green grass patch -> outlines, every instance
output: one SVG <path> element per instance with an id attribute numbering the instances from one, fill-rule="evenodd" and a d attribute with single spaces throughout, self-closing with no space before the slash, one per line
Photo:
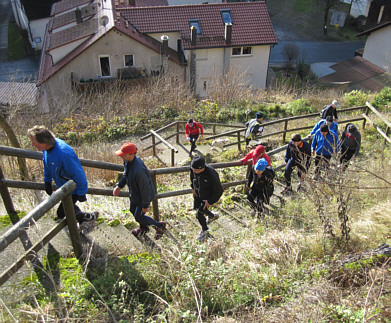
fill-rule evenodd
<path id="1" fill-rule="evenodd" d="M 9 25 L 8 34 L 8 59 L 11 60 L 16 60 L 24 58 L 26 54 L 25 46 L 23 38 L 21 34 L 21 31 L 18 26 L 14 23 L 10 23 Z"/>

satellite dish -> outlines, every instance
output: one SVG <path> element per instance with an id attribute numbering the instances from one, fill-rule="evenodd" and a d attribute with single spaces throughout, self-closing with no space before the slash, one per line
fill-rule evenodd
<path id="1" fill-rule="evenodd" d="M 100 25 L 104 27 L 108 24 L 109 20 L 110 19 L 106 16 L 102 16 L 99 20 Z"/>

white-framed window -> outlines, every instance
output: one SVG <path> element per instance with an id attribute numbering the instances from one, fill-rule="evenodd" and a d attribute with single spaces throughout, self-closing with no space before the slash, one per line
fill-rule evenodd
<path id="1" fill-rule="evenodd" d="M 252 53 L 252 47 L 233 47 L 232 50 L 232 56 L 236 56 L 251 55 Z"/>
<path id="2" fill-rule="evenodd" d="M 124 56 L 124 66 L 127 67 L 133 67 L 135 66 L 134 59 L 134 55 L 132 54 L 127 54 L 125 55 Z"/>
<path id="3" fill-rule="evenodd" d="M 111 73 L 110 58 L 109 56 L 99 56 L 99 61 L 101 73 L 102 78 L 103 77 L 111 77 Z"/>

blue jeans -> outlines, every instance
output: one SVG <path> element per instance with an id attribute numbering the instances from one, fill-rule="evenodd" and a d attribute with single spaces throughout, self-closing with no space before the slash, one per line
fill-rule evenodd
<path id="1" fill-rule="evenodd" d="M 161 223 L 157 221 L 150 217 L 145 215 L 145 213 L 142 213 L 142 207 L 140 204 L 136 204 L 131 201 L 130 204 L 130 211 L 133 215 L 135 219 L 140 225 L 141 229 L 147 229 L 149 228 L 147 227 L 152 225 L 157 227 L 161 227 Z"/>

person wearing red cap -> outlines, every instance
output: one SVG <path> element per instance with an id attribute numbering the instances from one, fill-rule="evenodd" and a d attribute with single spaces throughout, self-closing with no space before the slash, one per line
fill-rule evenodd
<path id="1" fill-rule="evenodd" d="M 116 151 L 115 154 L 123 159 L 124 163 L 124 170 L 123 175 L 112 192 L 114 196 L 118 196 L 121 189 L 127 184 L 129 188 L 130 200 L 130 211 L 134 216 L 136 221 L 140 224 L 139 228 L 132 230 L 132 234 L 137 237 L 144 234 L 149 231 L 149 226 L 153 225 L 156 229 L 155 239 L 160 239 L 166 229 L 166 222 L 159 222 L 144 214 L 149 211 L 150 204 L 155 196 L 155 191 L 149 171 L 141 159 L 137 155 L 137 148 L 135 144 L 128 142 L 122 145 L 120 150 Z"/>
<path id="2" fill-rule="evenodd" d="M 188 122 L 185 126 L 185 133 L 187 140 L 189 140 L 191 144 L 191 148 L 189 154 L 190 158 L 192 156 L 192 152 L 194 151 L 196 147 L 196 143 L 200 134 L 203 136 L 203 128 L 201 124 L 190 118 Z"/>
<path id="3" fill-rule="evenodd" d="M 245 157 L 240 160 L 243 164 L 247 162 L 248 160 L 252 159 L 253 165 L 253 166 L 257 163 L 258 159 L 263 158 L 267 161 L 269 166 L 271 166 L 271 160 L 269 156 L 265 153 L 265 147 L 262 145 L 258 145 L 258 146 L 250 151 Z"/>

